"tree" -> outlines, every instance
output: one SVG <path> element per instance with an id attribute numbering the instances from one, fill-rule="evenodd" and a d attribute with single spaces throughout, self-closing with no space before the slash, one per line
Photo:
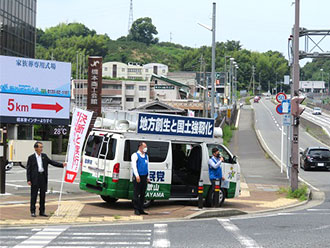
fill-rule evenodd
<path id="1" fill-rule="evenodd" d="M 158 43 L 158 38 L 154 38 L 154 35 L 157 35 L 158 33 L 155 26 L 152 23 L 152 19 L 148 17 L 143 17 L 145 18 L 140 18 L 133 22 L 132 26 L 130 30 L 130 34 L 128 36 L 129 40 L 140 42 L 142 42 L 148 45 L 150 44 L 154 44 Z"/>

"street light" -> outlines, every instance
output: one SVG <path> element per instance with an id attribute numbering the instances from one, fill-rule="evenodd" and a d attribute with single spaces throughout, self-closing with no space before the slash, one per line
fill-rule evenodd
<path id="1" fill-rule="evenodd" d="M 215 39 L 216 19 L 215 21 L 216 15 L 216 4 L 217 3 L 213 2 L 213 7 L 212 24 L 212 28 L 209 27 L 203 24 L 199 23 L 198 24 L 203 27 L 207 29 L 212 32 L 212 56 L 211 75 L 211 100 L 212 98 L 211 105 L 211 118 L 214 118 L 214 104 L 215 86 Z"/>
<path id="2" fill-rule="evenodd" d="M 320 69 L 321 73 L 321 79 L 323 82 L 323 68 Z"/>

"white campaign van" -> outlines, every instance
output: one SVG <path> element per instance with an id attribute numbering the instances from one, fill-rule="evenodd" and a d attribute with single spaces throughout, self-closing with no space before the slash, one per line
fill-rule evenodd
<path id="1" fill-rule="evenodd" d="M 120 199 L 133 199 L 133 190 L 131 160 L 131 154 L 137 151 L 138 143 L 142 141 L 148 145 L 149 169 L 149 176 L 151 183 L 147 186 L 146 197 L 146 206 L 154 200 L 197 200 L 198 194 L 198 182 L 203 179 L 204 191 L 203 196 L 206 200 L 206 205 L 210 205 L 212 196 L 208 170 L 208 161 L 212 154 L 212 148 L 217 147 L 224 158 L 222 168 L 226 187 L 221 187 L 220 200 L 221 205 L 225 198 L 232 198 L 240 195 L 240 167 L 236 157 L 222 144 L 221 139 L 222 132 L 221 128 L 214 128 L 214 120 L 210 119 L 179 116 L 130 112 L 120 112 L 116 111 L 107 113 L 105 118 L 97 118 L 94 127 L 88 136 L 83 153 L 80 189 L 98 194 L 107 202 L 112 203 Z"/>

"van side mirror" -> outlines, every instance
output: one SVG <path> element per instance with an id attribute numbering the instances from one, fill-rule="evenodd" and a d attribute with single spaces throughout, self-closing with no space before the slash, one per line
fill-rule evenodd
<path id="1" fill-rule="evenodd" d="M 235 163 L 237 163 L 237 158 L 238 158 L 235 154 L 232 159 L 233 163 L 237 164 Z"/>
<path id="2" fill-rule="evenodd" d="M 303 152 L 300 151 L 299 153 L 302 155 L 303 155 Z"/>

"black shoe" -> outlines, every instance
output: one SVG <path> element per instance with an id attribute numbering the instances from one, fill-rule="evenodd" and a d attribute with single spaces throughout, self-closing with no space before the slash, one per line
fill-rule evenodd
<path id="1" fill-rule="evenodd" d="M 140 212 L 137 210 L 134 211 L 135 215 L 140 215 Z"/>
<path id="2" fill-rule="evenodd" d="M 35 213 L 31 213 L 31 217 L 36 217 L 36 214 Z"/>
<path id="3" fill-rule="evenodd" d="M 141 212 L 140 210 L 140 214 L 144 215 L 148 215 L 148 213 L 142 210 Z"/>
<path id="4" fill-rule="evenodd" d="M 44 213 L 40 213 L 39 215 L 43 217 L 47 217 L 49 216 Z"/>

